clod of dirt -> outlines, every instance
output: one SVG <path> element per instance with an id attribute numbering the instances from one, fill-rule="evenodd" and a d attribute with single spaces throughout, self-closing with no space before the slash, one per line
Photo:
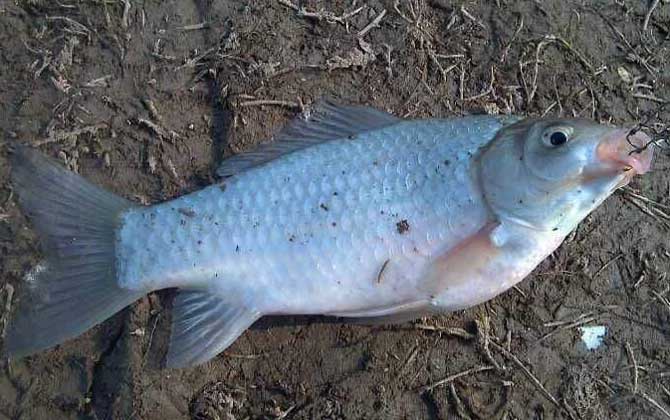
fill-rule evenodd
<path id="1" fill-rule="evenodd" d="M 400 234 L 403 234 L 409 231 L 410 227 L 410 226 L 407 220 L 404 219 L 396 223 L 397 232 Z"/>
<path id="2" fill-rule="evenodd" d="M 566 387 L 563 393 L 567 402 L 584 418 L 592 419 L 596 420 L 608 418 L 602 405 L 601 404 L 598 392 L 598 383 L 590 371 L 591 369 L 586 366 L 568 368 L 567 375 L 568 379 L 565 383 Z"/>
<path id="3" fill-rule="evenodd" d="M 191 418 L 195 420 L 235 420 L 241 417 L 240 412 L 244 406 L 245 396 L 243 392 L 229 389 L 221 382 L 214 382 L 206 385 L 196 396 L 191 402 L 189 409 Z"/>
<path id="4" fill-rule="evenodd" d="M 376 59 L 375 54 L 370 44 L 360 39 L 358 40 L 359 46 L 358 48 L 354 48 L 348 51 L 342 56 L 335 56 L 327 60 L 326 65 L 327 69 L 331 70 L 356 67 L 361 68 L 365 67 Z"/>

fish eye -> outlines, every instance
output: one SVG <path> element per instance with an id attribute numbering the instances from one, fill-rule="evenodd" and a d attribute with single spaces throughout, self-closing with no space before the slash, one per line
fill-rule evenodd
<path id="1" fill-rule="evenodd" d="M 550 143 L 554 146 L 558 146 L 563 144 L 567 142 L 568 138 L 566 134 L 561 131 L 555 131 L 557 132 L 553 132 L 550 136 Z"/>
<path id="2" fill-rule="evenodd" d="M 558 147 L 565 144 L 569 142 L 572 130 L 566 127 L 566 128 L 560 127 L 562 128 L 551 128 L 545 131 L 543 136 L 543 140 L 546 145 L 550 147 Z"/>

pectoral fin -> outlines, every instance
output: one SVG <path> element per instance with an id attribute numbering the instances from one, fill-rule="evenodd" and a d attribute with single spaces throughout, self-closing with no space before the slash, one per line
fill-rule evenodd
<path id="1" fill-rule="evenodd" d="M 494 231 L 498 227 L 498 223 L 489 223 L 477 232 L 443 254 L 434 259 L 428 268 L 421 284 L 421 289 L 433 298 L 441 294 L 447 293 L 451 290 L 466 286 L 474 280 L 481 277 L 485 271 L 500 254 L 501 250 L 498 244 L 493 240 L 496 236 Z M 473 294 L 477 294 L 477 290 L 473 290 Z"/>

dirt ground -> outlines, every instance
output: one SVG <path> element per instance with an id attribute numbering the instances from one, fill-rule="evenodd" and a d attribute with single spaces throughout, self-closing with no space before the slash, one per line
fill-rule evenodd
<path id="1" fill-rule="evenodd" d="M 298 8 L 297 0 L 4 0 L 0 2 L 0 138 L 35 145 L 94 182 L 128 198 L 153 204 L 210 184 L 218 160 L 268 138 L 305 105 L 327 96 L 346 103 L 367 104 L 410 118 L 450 116 L 484 112 L 583 117 L 618 124 L 646 123 L 650 130 L 662 131 L 670 115 L 661 104 L 670 97 L 670 3 L 633 0 L 456 1 L 444 0 L 303 1 Z M 352 326 L 317 317 L 262 319 L 227 351 L 203 367 L 179 370 L 160 370 L 169 342 L 171 290 L 148 296 L 76 340 L 22 361 L 2 362 L 0 377 L 0 418 L 24 419 L 125 418 L 158 419 L 323 419 L 358 418 L 587 419 L 670 418 L 670 280 L 666 276 L 670 262 L 670 182 L 668 157 L 661 152 L 654 171 L 611 197 L 572 234 L 563 246 L 516 288 L 477 308 L 397 326 Z M 0 140 L 0 320 L 4 326 L 21 290 L 24 275 L 40 258 L 39 244 L 17 207 L 8 181 L 7 149 Z M 605 326 L 603 344 L 592 351 L 584 347 L 580 327 Z"/>

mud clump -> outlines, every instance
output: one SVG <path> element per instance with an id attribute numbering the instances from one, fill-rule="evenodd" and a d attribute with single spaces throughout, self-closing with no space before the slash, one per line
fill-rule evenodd
<path id="1" fill-rule="evenodd" d="M 244 407 L 244 393 L 239 391 L 231 391 L 222 382 L 217 382 L 206 385 L 201 391 L 196 394 L 189 407 L 189 412 L 193 420 L 242 420 L 241 411 Z"/>

